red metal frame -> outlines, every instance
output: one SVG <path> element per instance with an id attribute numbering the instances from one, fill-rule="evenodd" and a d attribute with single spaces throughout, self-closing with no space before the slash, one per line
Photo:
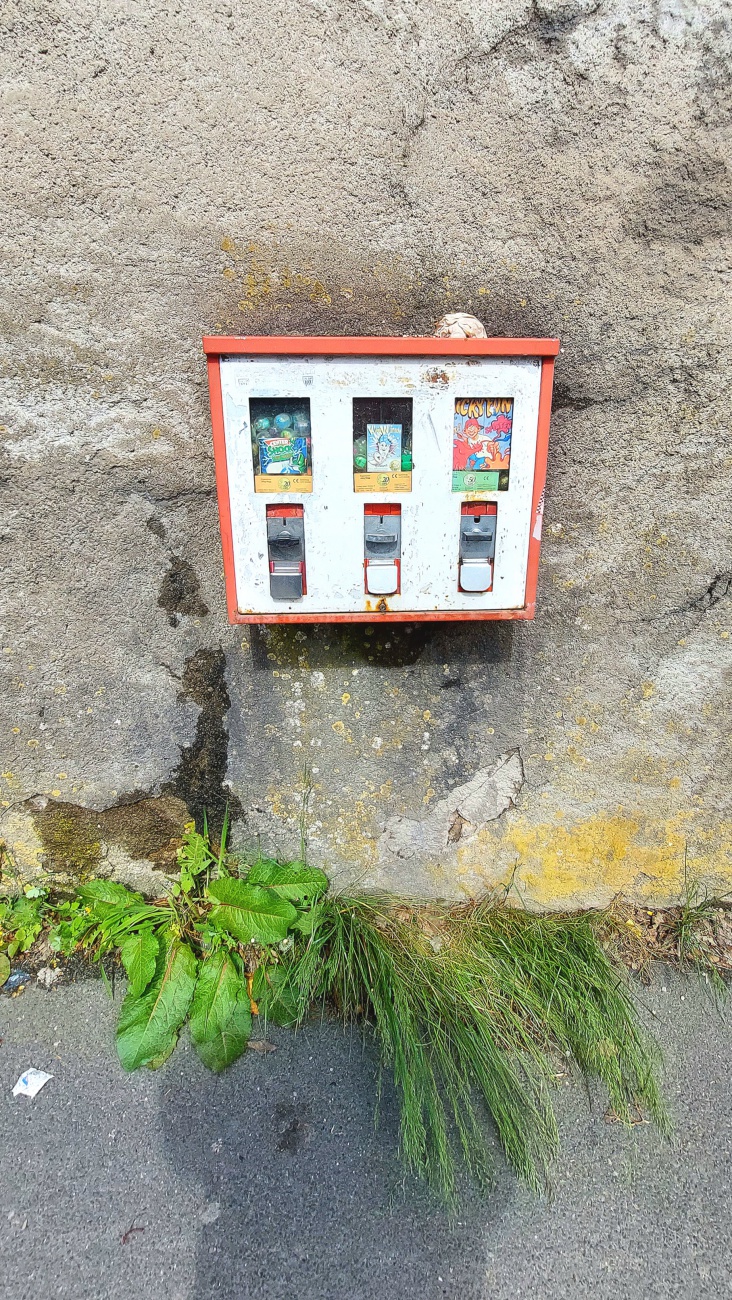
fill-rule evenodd
<path id="1" fill-rule="evenodd" d="M 304 518 L 304 508 L 302 504 L 267 503 L 266 508 L 266 515 L 281 518 Z"/>
<path id="2" fill-rule="evenodd" d="M 534 618 L 535 611 L 548 448 L 554 362 L 561 346 L 558 339 L 457 339 L 377 337 L 259 336 L 204 336 L 203 347 L 207 357 L 216 479 L 229 622 L 237 624 L 471 621 L 522 620 Z M 508 610 L 401 612 L 382 610 L 334 614 L 322 613 L 242 614 L 238 609 L 219 358 L 234 355 L 283 355 L 318 356 L 531 357 L 542 360 L 536 453 L 524 607 Z"/>
<path id="3" fill-rule="evenodd" d="M 203 336 L 203 349 L 208 356 L 239 355 L 335 355 L 428 356 L 512 356 L 554 358 L 559 354 L 560 340 L 531 338 L 519 339 L 500 338 L 486 339 L 448 339 L 412 337 L 304 336 Z"/>
<path id="4" fill-rule="evenodd" d="M 228 471 L 220 371 L 220 356 L 208 355 L 207 366 L 212 422 L 215 467 L 227 604 L 228 620 L 233 624 L 243 621 L 237 606 L 235 568 Z"/>
<path id="5" fill-rule="evenodd" d="M 461 512 L 461 516 L 471 516 L 477 519 L 482 516 L 490 516 L 497 515 L 497 503 L 493 503 L 474 501 L 462 502 Z"/>

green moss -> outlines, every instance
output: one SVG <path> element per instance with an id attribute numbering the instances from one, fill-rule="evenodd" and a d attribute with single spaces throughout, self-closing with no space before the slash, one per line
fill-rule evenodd
<path id="1" fill-rule="evenodd" d="M 97 825 L 98 813 L 67 802 L 48 802 L 45 807 L 34 812 L 35 827 L 42 842 L 46 858 L 45 865 L 48 871 L 69 873 L 81 880 L 89 879 L 97 872 L 102 853 L 100 834 Z"/>
<path id="2" fill-rule="evenodd" d="M 43 846 L 46 870 L 51 873 L 69 875 L 81 883 L 97 874 L 108 845 L 117 845 L 133 858 L 149 860 L 158 869 L 172 871 L 176 865 L 176 852 L 180 844 L 184 825 L 190 815 L 184 802 L 173 796 L 154 799 L 140 799 L 97 812 L 68 802 L 50 802 L 33 812 L 35 827 Z"/>

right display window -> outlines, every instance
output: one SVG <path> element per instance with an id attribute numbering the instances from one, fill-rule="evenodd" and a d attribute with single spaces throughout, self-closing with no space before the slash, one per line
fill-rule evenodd
<path id="1" fill-rule="evenodd" d="M 514 401 L 510 398 L 470 398 L 456 398 L 454 419 L 452 490 L 456 492 L 475 491 L 499 491 L 508 489 L 509 480 Z"/>

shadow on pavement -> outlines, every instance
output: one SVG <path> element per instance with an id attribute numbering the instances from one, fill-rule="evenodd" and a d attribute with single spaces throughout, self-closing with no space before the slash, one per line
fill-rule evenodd
<path id="1" fill-rule="evenodd" d="M 263 1055 L 251 1052 L 219 1078 L 209 1074 L 187 1053 L 189 1086 L 182 1090 L 179 1080 L 161 1092 L 165 1150 L 178 1175 L 196 1179 L 206 1195 L 192 1300 L 221 1296 L 262 1300 L 366 1300 L 370 1298 L 459 1296 L 463 1300 L 485 1296 L 484 1230 L 497 1208 L 503 1214 L 516 1189 L 511 1177 L 501 1168 L 500 1185 L 487 1203 L 473 1198 L 453 1220 L 411 1180 L 404 1187 L 397 1157 L 398 1117 L 395 1099 L 385 1087 L 378 1130 L 373 1124 L 377 1065 L 372 1049 L 364 1049 L 361 1037 L 332 1024 L 315 1024 L 296 1034 L 269 1029 L 278 1051 Z"/>

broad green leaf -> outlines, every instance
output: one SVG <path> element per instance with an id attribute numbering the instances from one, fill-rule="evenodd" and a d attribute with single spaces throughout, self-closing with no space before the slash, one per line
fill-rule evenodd
<path id="1" fill-rule="evenodd" d="M 256 942 L 265 943 L 279 942 L 286 937 L 288 929 L 297 916 L 297 911 L 287 900 L 279 897 L 273 891 L 233 878 L 224 878 L 211 883 L 208 888 L 208 897 L 214 904 L 209 917 L 211 924 L 227 931 L 242 943 Z"/>
<path id="2" fill-rule="evenodd" d="M 140 998 L 129 990 L 122 1005 L 117 1032 L 117 1048 L 123 1068 L 131 1071 L 142 1065 L 156 1063 L 175 1046 L 179 1030 L 187 1015 L 195 987 L 197 968 L 196 959 L 189 946 L 167 937 L 161 944 L 152 984 Z"/>
<path id="3" fill-rule="evenodd" d="M 42 903 L 23 895 L 14 900 L 12 907 L 5 919 L 4 926 L 10 932 L 16 932 L 22 928 L 27 929 L 36 925 L 41 928 L 41 917 L 44 910 Z"/>
<path id="4" fill-rule="evenodd" d="M 0 953 L 0 986 L 4 985 L 10 974 L 11 968 L 11 963 L 6 953 Z"/>
<path id="5" fill-rule="evenodd" d="M 157 1070 L 164 1064 L 172 1053 L 177 1043 L 177 1034 L 158 1055 L 145 1062 L 145 1068 L 152 1070 Z"/>
<path id="6" fill-rule="evenodd" d="M 11 906 L 6 910 L 3 918 L 2 927 L 6 934 L 14 936 L 7 944 L 7 954 L 12 959 L 16 954 L 24 952 L 30 947 L 41 932 L 45 905 L 43 898 L 31 898 L 24 895 L 14 900 Z"/>
<path id="7" fill-rule="evenodd" d="M 283 965 L 271 966 L 259 966 L 255 973 L 252 988 L 252 997 L 258 1007 L 260 1017 L 271 1020 L 276 1024 L 287 1027 L 297 1022 L 300 1017 L 300 1001 L 297 988 L 291 982 L 289 969 Z"/>
<path id="8" fill-rule="evenodd" d="M 120 957 L 129 979 L 129 991 L 134 996 L 139 997 L 147 987 L 155 974 L 156 963 L 160 948 L 159 940 L 155 932 L 148 927 L 127 935 L 120 944 Z"/>
<path id="9" fill-rule="evenodd" d="M 294 901 L 302 901 L 320 896 L 328 888 L 328 880 L 325 874 L 317 868 L 310 868 L 300 862 L 280 863 L 270 860 L 261 860 L 252 867 L 247 877 L 247 884 L 265 886 L 271 889 L 281 897 Z"/>
<path id="10" fill-rule="evenodd" d="M 138 902 L 132 895 L 132 901 L 114 904 L 103 903 L 92 906 L 91 915 L 93 925 L 82 939 L 83 944 L 99 943 L 98 951 L 102 953 L 121 947 L 129 935 L 143 927 L 147 929 L 166 928 L 172 923 L 172 913 L 169 907 L 158 907 L 146 904 L 143 899 Z"/>
<path id="11" fill-rule="evenodd" d="M 250 1002 L 245 980 L 238 963 L 222 948 L 204 960 L 200 968 L 190 1015 L 190 1031 L 192 1040 L 202 1060 L 207 1067 L 218 1072 L 236 1060 L 245 1049 L 251 1030 L 251 1017 Z"/>
<path id="12" fill-rule="evenodd" d="M 143 903 L 144 899 L 141 894 L 128 890 L 126 886 L 111 880 L 95 879 L 79 887 L 77 895 L 90 905 L 94 906 L 99 904 L 117 906 L 123 903 Z"/>
<path id="13" fill-rule="evenodd" d="M 323 909 L 321 905 L 315 905 L 299 912 L 297 919 L 291 926 L 291 930 L 306 936 L 312 935 L 315 931 L 322 915 Z"/>
<path id="14" fill-rule="evenodd" d="M 199 875 L 206 871 L 215 859 L 210 850 L 207 836 L 203 836 L 195 830 L 195 823 L 187 823 L 183 838 L 183 843 L 177 854 L 177 859 L 180 871 L 180 887 L 184 893 L 190 893 Z"/>

